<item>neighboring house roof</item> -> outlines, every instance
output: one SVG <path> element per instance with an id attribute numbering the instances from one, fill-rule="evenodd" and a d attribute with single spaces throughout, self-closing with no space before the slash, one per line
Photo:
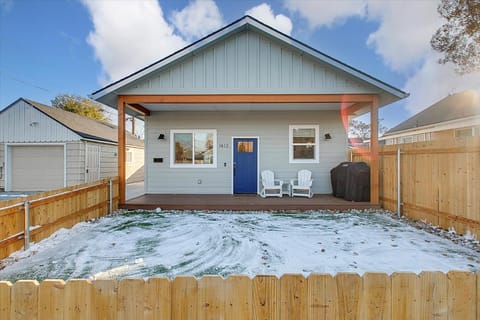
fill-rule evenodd
<path id="1" fill-rule="evenodd" d="M 224 39 L 230 35 L 249 28 L 259 31 L 267 35 L 295 48 L 312 57 L 321 61 L 338 70 L 340 70 L 381 90 L 389 97 L 384 100 L 384 105 L 409 96 L 405 92 L 373 77 L 317 50 L 247 15 L 236 21 L 197 41 L 176 52 L 107 86 L 96 91 L 91 94 L 91 98 L 116 108 L 116 102 L 111 95 L 115 95 L 118 90 L 162 68 L 191 54 L 220 39 Z"/>
<path id="2" fill-rule="evenodd" d="M 117 126 L 108 123 L 100 122 L 78 114 L 42 104 L 28 99 L 20 98 L 2 111 L 3 112 L 21 100 L 74 132 L 84 139 L 96 140 L 102 142 L 118 143 L 118 130 Z M 142 147 L 144 146 L 143 141 L 139 139 L 127 132 L 126 135 L 126 144 L 131 146 Z"/>
<path id="3" fill-rule="evenodd" d="M 442 123 L 476 116 L 480 116 L 480 92 L 471 90 L 450 95 L 427 108 L 408 119 L 386 132 L 383 137 L 405 131 L 409 131 L 411 130 Z"/>

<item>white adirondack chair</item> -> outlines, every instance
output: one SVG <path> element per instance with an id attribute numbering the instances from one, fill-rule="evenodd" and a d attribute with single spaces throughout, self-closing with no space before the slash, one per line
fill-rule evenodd
<path id="1" fill-rule="evenodd" d="M 310 198 L 313 197 L 312 187 L 313 179 L 311 178 L 312 174 L 311 171 L 307 170 L 300 170 L 298 173 L 298 177 L 297 179 L 293 179 L 290 181 L 291 195 L 292 196 L 301 196 Z"/>
<path id="2" fill-rule="evenodd" d="M 263 187 L 259 195 L 263 198 L 270 196 L 282 197 L 283 180 L 274 179 L 274 173 L 270 170 L 264 170 L 261 174 L 261 179 Z"/>

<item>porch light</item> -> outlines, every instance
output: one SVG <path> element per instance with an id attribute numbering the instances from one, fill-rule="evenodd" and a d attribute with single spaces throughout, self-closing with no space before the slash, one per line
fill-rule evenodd
<path id="1" fill-rule="evenodd" d="M 325 133 L 324 137 L 326 141 L 327 140 L 331 140 L 332 138 L 330 134 L 331 133 Z"/>
<path id="2" fill-rule="evenodd" d="M 165 135 L 163 134 L 159 134 L 158 139 L 161 140 L 165 140 Z"/>

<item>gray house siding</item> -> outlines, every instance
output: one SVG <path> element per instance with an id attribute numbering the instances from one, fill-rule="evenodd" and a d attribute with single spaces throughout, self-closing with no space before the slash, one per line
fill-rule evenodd
<path id="1" fill-rule="evenodd" d="M 287 181 L 296 177 L 297 171 L 301 169 L 308 169 L 312 171 L 314 180 L 313 189 L 314 193 L 331 193 L 330 169 L 346 158 L 347 141 L 339 111 L 253 111 L 249 112 L 155 112 L 146 118 L 147 124 L 146 139 L 148 143 L 145 161 L 146 165 L 146 172 L 145 177 L 147 193 L 187 193 L 210 194 L 232 194 L 232 137 L 259 137 L 259 171 L 266 169 L 273 170 L 279 179 Z M 217 129 L 217 168 L 170 168 L 170 132 L 174 129 Z M 289 164 L 289 125 L 301 125 L 308 124 L 319 125 L 320 138 L 319 145 L 319 163 L 297 164 Z M 331 133 L 332 140 L 323 140 L 324 133 Z M 159 133 L 164 133 L 167 140 L 157 140 Z M 163 163 L 153 163 L 153 158 L 164 158 Z"/>
<path id="2" fill-rule="evenodd" d="M 31 143 L 48 142 L 53 143 L 69 141 L 75 141 L 80 139 L 79 135 L 73 132 L 41 112 L 22 100 L 13 106 L 2 111 L 0 119 L 0 142 L 9 143 Z"/>
<path id="3" fill-rule="evenodd" d="M 5 186 L 5 150 L 4 152 L 5 147 L 3 143 L 0 143 L 0 190 L 4 190 Z"/>
<path id="4" fill-rule="evenodd" d="M 305 53 L 274 38 L 252 30 L 244 30 L 220 41 L 216 41 L 202 49 L 156 71 L 142 79 L 121 90 L 121 94 L 213 94 L 230 93 L 241 94 L 276 93 L 281 94 L 290 93 L 294 94 L 345 93 L 377 93 L 378 89 L 366 83 L 362 82 L 343 71 L 337 70 Z"/>
<path id="5" fill-rule="evenodd" d="M 117 153 L 117 145 L 109 145 L 103 144 L 105 145 L 101 145 L 100 152 L 100 178 L 112 177 L 117 175 L 118 166 Z"/>

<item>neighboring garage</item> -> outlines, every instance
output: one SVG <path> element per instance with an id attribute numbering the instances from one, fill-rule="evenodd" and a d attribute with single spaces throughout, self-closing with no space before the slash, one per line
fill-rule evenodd
<path id="1" fill-rule="evenodd" d="M 74 113 L 68 112 L 29 100 L 21 98 L 0 112 L 0 190 L 17 192 L 40 191 L 46 191 L 117 175 L 118 166 L 117 147 L 117 127 L 90 119 Z M 127 182 L 143 181 L 143 172 L 144 156 L 143 141 L 128 133 L 127 138 Z"/>
<path id="2" fill-rule="evenodd" d="M 9 163 L 11 163 L 11 188 L 15 191 L 29 191 L 46 190 L 61 188 L 65 185 L 65 149 L 63 145 L 36 145 L 32 146 L 28 145 L 11 145 L 8 152 L 10 158 Z"/>

